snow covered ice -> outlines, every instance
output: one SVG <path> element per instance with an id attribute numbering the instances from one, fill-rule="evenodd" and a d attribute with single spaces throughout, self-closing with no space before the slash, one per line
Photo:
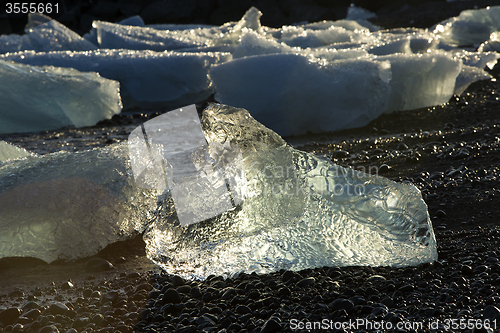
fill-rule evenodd
<path id="1" fill-rule="evenodd" d="M 212 103 L 203 113 L 202 125 L 209 145 L 216 143 L 229 143 L 241 149 L 245 172 L 243 202 L 234 209 L 206 221 L 184 227 L 180 226 L 171 203 L 167 198 L 161 205 L 156 218 L 144 233 L 148 256 L 170 273 L 192 278 L 206 278 L 211 274 L 231 276 L 240 272 L 266 273 L 282 269 L 298 270 L 324 266 L 370 265 L 375 266 L 405 266 L 431 262 L 437 259 L 436 243 L 426 206 L 419 191 L 413 185 L 394 182 L 384 178 L 340 167 L 331 162 L 291 148 L 279 135 L 260 124 L 245 110 Z"/>
<path id="2" fill-rule="evenodd" d="M 74 126 L 79 127 L 95 125 L 99 120 L 111 118 L 115 114 L 120 113 L 122 107 L 120 98 L 118 82 L 106 79 L 95 73 L 84 73 L 72 68 L 61 68 L 46 66 L 38 67 L 0 60 L 0 99 L 2 103 L 0 110 L 0 133 L 30 132 L 55 129 L 67 126 Z"/>
<path id="3" fill-rule="evenodd" d="M 133 178 L 128 175 L 128 152 L 125 145 L 114 145 L 103 148 L 74 153 L 63 152 L 11 161 L 0 165 L 0 257 L 32 257 L 41 259 L 49 263 L 57 259 L 72 260 L 93 255 L 110 243 L 126 239 L 143 231 L 148 212 L 156 205 L 156 196 L 143 189 L 136 188 Z M 0 144 L 0 154 L 5 152 L 5 146 Z"/>

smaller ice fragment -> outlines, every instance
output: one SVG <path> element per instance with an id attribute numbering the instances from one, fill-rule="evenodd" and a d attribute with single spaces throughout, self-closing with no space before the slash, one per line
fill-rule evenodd
<path id="1" fill-rule="evenodd" d="M 500 33 L 499 31 L 495 31 L 490 34 L 489 40 L 488 40 L 481 44 L 478 50 L 479 53 L 484 52 L 491 51 L 500 52 Z"/>
<path id="2" fill-rule="evenodd" d="M 369 10 L 359 7 L 357 7 L 353 4 L 351 4 L 348 8 L 346 19 L 349 20 L 366 20 L 371 18 L 375 18 L 377 15 L 374 13 L 369 11 Z"/>
<path id="3" fill-rule="evenodd" d="M 2 162 L 6 162 L 13 159 L 21 158 L 31 156 L 33 156 L 33 154 L 22 148 L 17 147 L 4 141 L 0 141 L 0 165 Z"/>
<path id="4" fill-rule="evenodd" d="M 456 80 L 454 92 L 453 95 L 461 95 L 468 87 L 471 83 L 482 80 L 490 79 L 493 77 L 481 68 L 471 66 L 463 65 L 462 69 Z"/>
<path id="5" fill-rule="evenodd" d="M 132 132 L 128 141 L 131 163 L 136 183 L 141 187 L 157 189 L 161 193 L 169 189 L 172 197 L 180 224 L 184 226 L 206 220 L 232 209 L 243 199 L 235 189 L 239 180 L 243 175 L 241 153 L 238 149 L 232 149 L 227 145 L 213 145 L 209 147 L 203 133 L 195 105 L 193 105 L 168 112 L 147 122 Z"/>
<path id="6" fill-rule="evenodd" d="M 143 20 L 139 15 L 135 15 L 122 20 L 123 21 L 118 22 L 118 24 L 131 26 L 135 26 L 144 27 L 145 25 Z"/>
<path id="7" fill-rule="evenodd" d="M 37 14 L 29 14 L 29 20 L 25 30 L 27 34 L 27 39 L 32 46 L 33 49 L 39 52 L 48 51 L 67 50 L 80 51 L 93 50 L 97 47 L 54 19 L 44 15 L 36 13 Z"/>
<path id="8" fill-rule="evenodd" d="M 365 125 L 377 117 L 386 109 L 390 90 L 389 82 L 391 74 L 389 61 L 373 61 L 365 59 L 350 59 L 327 62 L 295 54 L 271 54 L 237 59 L 214 67 L 210 73 L 216 89 L 215 97 L 219 102 L 247 108 L 255 118 L 282 135 L 303 134 L 308 131 L 321 132 L 337 130 Z"/>
<path id="9" fill-rule="evenodd" d="M 43 67 L 26 65 L 0 60 L 0 98 L 2 102 L 0 117 L 0 133 L 28 132 L 55 129 L 72 125 L 79 127 L 95 125 L 98 121 L 111 118 L 115 114 L 120 113 L 122 107 L 120 98 L 118 82 L 102 78 L 96 73 L 83 73 L 71 68 Z"/>
<path id="10" fill-rule="evenodd" d="M 462 68 L 462 62 L 443 54 L 396 54 L 378 57 L 377 59 L 383 61 L 390 61 L 392 73 L 390 103 L 385 113 L 396 111 L 410 110 L 447 103 L 454 93 L 456 79 Z"/>
<path id="11" fill-rule="evenodd" d="M 127 146 L 122 144 L 82 152 L 70 153 L 62 152 L 6 162 L 0 165 L 0 257 L 35 257 L 50 263 L 56 259 L 73 260 L 96 254 L 108 244 L 134 236 L 144 230 L 149 211 L 156 206 L 156 196 L 152 192 L 137 187 L 129 173 Z"/>
<path id="12" fill-rule="evenodd" d="M 181 31 L 165 31 L 147 27 L 116 24 L 100 21 L 93 21 L 93 27 L 96 31 L 98 45 L 102 48 L 115 49 L 152 50 L 157 51 L 174 50 L 192 47 L 207 46 L 211 40 L 195 35 L 193 30 Z"/>
<path id="13" fill-rule="evenodd" d="M 435 26 L 433 32 L 440 35 L 443 42 L 453 46 L 463 46 L 479 44 L 488 40 L 491 33 L 500 30 L 500 6 L 492 6 L 481 9 L 467 10 L 461 12 L 459 16 L 448 19 Z"/>
<path id="14" fill-rule="evenodd" d="M 165 52 L 130 50 L 94 50 L 96 51 L 78 52 L 65 51 L 55 52 L 41 52 L 37 53 L 28 51 L 4 55 L 0 58 L 26 64 L 41 66 L 46 65 L 75 68 L 80 71 L 97 71 L 101 76 L 120 82 L 122 98 L 126 106 L 159 107 L 174 108 L 202 101 L 209 97 L 213 92 L 212 82 L 208 74 L 212 65 L 230 60 L 232 56 L 228 53 L 207 52 L 191 53 Z"/>

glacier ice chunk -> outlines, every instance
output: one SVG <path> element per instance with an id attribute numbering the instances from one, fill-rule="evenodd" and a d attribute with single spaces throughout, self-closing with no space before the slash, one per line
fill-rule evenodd
<path id="1" fill-rule="evenodd" d="M 435 261 L 437 257 L 435 238 L 425 204 L 419 191 L 411 184 L 394 182 L 381 177 L 369 175 L 335 165 L 329 161 L 291 148 L 275 133 L 254 120 L 246 110 L 212 104 L 203 114 L 202 125 L 208 151 L 199 157 L 211 164 L 214 159 L 223 167 L 228 158 L 234 160 L 235 147 L 240 154 L 237 159 L 244 169 L 243 178 L 229 184 L 241 197 L 236 206 L 214 217 L 199 223 L 181 226 L 176 211 L 177 207 L 168 192 L 161 196 L 157 207 L 159 191 L 136 186 L 127 144 L 121 144 L 75 153 L 63 152 L 5 162 L 0 167 L 0 257 L 29 256 L 51 262 L 57 259 L 72 260 L 94 254 L 108 244 L 143 232 L 148 256 L 169 272 L 193 278 L 205 278 L 211 274 L 230 276 L 242 272 L 266 273 L 284 268 L 295 270 L 325 266 L 369 265 L 406 266 Z M 196 206 L 209 204 L 215 199 L 205 197 L 189 204 Z"/>
<path id="2" fill-rule="evenodd" d="M 137 104 L 144 107 L 152 107 L 159 106 L 173 108 L 202 101 L 209 97 L 213 92 L 213 86 L 209 76 L 209 70 L 213 64 L 230 60 L 232 54 L 224 53 L 187 53 L 128 50 L 100 50 L 81 52 L 62 51 L 58 52 L 32 52 L 28 51 L 3 55 L 0 59 L 11 60 L 16 62 L 39 66 L 46 65 L 75 68 L 80 71 L 97 71 L 101 76 L 120 82 L 122 98 L 125 105 Z"/>
<path id="3" fill-rule="evenodd" d="M 98 121 L 111 118 L 115 114 L 119 114 L 122 108 L 119 91 L 119 83 L 99 76 L 96 72 L 83 73 L 72 68 L 42 67 L 26 65 L 0 60 L 0 98 L 2 102 L 0 117 L 0 133 L 28 132 L 55 129 L 72 125 L 78 127 L 95 125 Z"/>
<path id="4" fill-rule="evenodd" d="M 346 59 L 326 63 L 294 54 L 271 54 L 237 59 L 214 67 L 210 73 L 216 89 L 215 99 L 222 103 L 245 108 L 259 121 L 277 131 L 280 135 L 303 134 L 308 131 L 319 132 L 331 131 L 365 125 L 377 117 L 387 108 L 390 76 L 390 62 L 355 59 Z M 307 116 L 303 115 L 307 109 Z"/>
<path id="5" fill-rule="evenodd" d="M 117 49 L 151 50 L 156 51 L 174 50 L 191 47 L 208 46 L 211 40 L 194 34 L 195 30 L 179 31 L 169 31 L 159 30 L 148 27 L 135 26 L 116 24 L 100 21 L 93 21 L 93 27 L 96 30 L 97 42 L 100 48 Z"/>
<path id="6" fill-rule="evenodd" d="M 72 260 L 92 255 L 111 243 L 131 237 L 142 231 L 149 212 L 156 206 L 157 199 L 155 193 L 138 188 L 129 174 L 129 159 L 126 145 L 114 145 L 103 148 L 73 153 L 61 152 L 9 162 L 0 166 L 0 257 L 35 257 L 50 263 L 56 259 Z"/>
<path id="7" fill-rule="evenodd" d="M 33 154 L 24 149 L 11 144 L 7 142 L 3 141 L 0 140 L 0 165 L 2 162 L 6 162 L 13 159 L 28 157 L 29 156 L 33 156 Z"/>
<path id="8" fill-rule="evenodd" d="M 462 62 L 444 54 L 418 54 L 414 55 L 398 54 L 378 57 L 377 60 L 390 62 L 392 75 L 391 83 L 391 95 L 389 105 L 385 111 L 386 114 L 395 111 L 400 111 L 409 110 L 447 103 L 454 93 L 456 79 L 461 71 L 462 67 Z"/>
<path id="9" fill-rule="evenodd" d="M 230 276 L 243 272 L 269 273 L 281 269 L 297 270 L 325 266 L 406 266 L 432 262 L 437 259 L 436 242 L 426 205 L 416 187 L 407 183 L 397 183 L 384 178 L 344 168 L 329 161 L 291 148 L 275 133 L 254 120 L 246 110 L 213 104 L 204 111 L 202 125 L 209 145 L 229 143 L 240 148 L 245 169 L 244 188 L 245 199 L 239 206 L 212 219 L 185 227 L 180 226 L 171 203 L 167 198 L 157 211 L 157 216 L 144 232 L 148 256 L 168 272 L 191 278 L 205 278 L 212 274 Z"/>

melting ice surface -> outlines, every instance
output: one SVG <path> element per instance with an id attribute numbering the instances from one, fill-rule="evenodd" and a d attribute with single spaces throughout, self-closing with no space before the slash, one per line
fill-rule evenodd
<path id="1" fill-rule="evenodd" d="M 72 68 L 63 68 L 47 66 L 31 66 L 0 60 L 0 133 L 9 133 L 48 130 L 72 125 L 79 127 L 95 125 L 99 120 L 111 118 L 115 114 L 119 114 L 122 108 L 118 82 L 104 78 L 96 73 L 84 73 Z"/>
<path id="2" fill-rule="evenodd" d="M 203 112 L 202 124 L 209 147 L 228 144 L 241 150 L 245 172 L 245 181 L 239 185 L 245 199 L 234 209 L 208 220 L 182 228 L 175 215 L 175 210 L 168 198 L 161 203 L 157 216 L 147 228 L 144 235 L 148 256 L 168 272 L 192 278 L 205 278 L 211 274 L 230 276 L 243 271 L 265 273 L 281 269 L 298 270 L 322 266 L 370 265 L 405 266 L 431 262 L 437 259 L 436 242 L 426 206 L 419 191 L 412 184 L 398 183 L 376 176 L 372 176 L 335 165 L 331 162 L 291 148 L 281 137 L 252 118 L 246 110 L 213 104 Z"/>
<path id="3" fill-rule="evenodd" d="M 134 104 L 146 107 L 162 105 L 171 108 L 202 101 L 213 93 L 213 85 L 208 75 L 211 64 L 230 60 L 230 54 L 218 52 L 200 53 L 158 52 L 148 50 L 142 51 L 118 49 L 104 49 L 95 51 L 77 52 L 68 51 L 38 52 L 28 51 L 21 53 L 7 54 L 4 58 L 12 61 L 39 66 L 45 65 L 74 68 L 84 72 L 97 72 L 104 77 L 120 82 L 124 103 Z"/>
<path id="4" fill-rule="evenodd" d="M 139 16 L 117 23 L 94 21 L 92 30 L 82 38 L 60 24 L 41 15 L 32 15 L 24 36 L 13 35 L 0 37 L 5 43 L 0 52 L 11 52 L 0 55 L 1 59 L 39 66 L 46 65 L 75 68 L 81 71 L 94 71 L 107 78 L 119 81 L 125 106 L 174 108 L 204 101 L 214 93 L 218 102 L 248 109 L 260 122 L 284 135 L 329 131 L 363 126 L 383 113 L 421 108 L 446 103 L 453 94 L 460 94 L 473 82 L 491 77 L 484 69 L 487 64 L 491 70 L 499 56 L 492 47 L 493 42 L 476 52 L 466 52 L 456 46 L 485 42 L 498 28 L 499 7 L 464 12 L 430 29 L 395 29 L 385 30 L 366 21 L 372 14 L 352 5 L 346 19 L 272 28 L 260 25 L 262 12 L 252 6 L 239 22 L 229 22 L 221 26 L 181 25 L 172 24 L 145 26 Z"/>
<path id="5" fill-rule="evenodd" d="M 405 266 L 431 262 L 437 259 L 436 242 L 426 206 L 419 191 L 411 184 L 399 183 L 344 168 L 310 154 L 293 149 L 277 134 L 256 121 L 246 110 L 214 104 L 204 111 L 202 125 L 208 148 L 219 150 L 205 155 L 208 159 L 219 155 L 220 161 L 231 158 L 221 147 L 232 147 L 228 152 L 240 151 L 238 163 L 243 163 L 244 178 L 231 184 L 243 199 L 237 206 L 210 219 L 184 227 L 180 224 L 169 192 L 161 194 L 158 206 L 156 192 L 138 187 L 132 175 L 127 145 L 120 144 L 78 153 L 58 153 L 12 161 L 0 166 L 0 257 L 15 256 L 31 256 L 50 262 L 57 259 L 75 259 L 94 254 L 109 243 L 143 232 L 149 258 L 169 272 L 192 278 L 205 278 L 211 274 L 230 276 L 242 272 L 271 272 L 282 268 L 294 270 L 324 266 L 368 265 Z M 210 197 L 207 202 L 191 202 L 195 208 L 210 204 Z"/>

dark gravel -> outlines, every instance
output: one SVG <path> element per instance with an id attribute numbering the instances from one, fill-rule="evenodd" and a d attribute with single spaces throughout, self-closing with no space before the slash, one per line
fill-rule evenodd
<path id="1" fill-rule="evenodd" d="M 305 150 L 326 156 L 336 163 L 382 175 L 397 181 L 411 181 L 422 191 L 434 224 L 438 246 L 439 259 L 436 263 L 407 268 L 369 267 L 316 268 L 298 272 L 282 271 L 266 275 L 244 274 L 225 280 L 214 275 L 202 282 L 188 281 L 147 266 L 142 238 L 112 245 L 93 258 L 71 263 L 58 262 L 48 265 L 29 259 L 0 259 L 0 331 L 7 332 L 294 332 L 322 331 L 343 332 L 493 332 L 484 328 L 486 322 L 500 331 L 500 152 L 499 82 L 482 81 L 472 85 L 463 96 L 453 98 L 447 105 L 382 116 L 364 128 L 334 133 L 288 138 L 290 143 Z M 126 140 L 129 132 L 139 124 L 165 111 L 127 113 L 89 128 L 0 136 L 5 140 L 42 154 L 63 149 L 71 151 L 97 147 Z M 377 12 L 379 17 L 376 22 L 385 26 L 430 26 L 465 9 L 484 5 L 481 1 L 432 2 L 386 1 L 376 5 L 366 2 L 356 3 Z M 82 23 L 90 10 L 85 1 L 80 8 L 78 24 Z M 309 1 L 308 6 L 326 6 L 327 1 Z M 318 330 L 316 324 L 334 326 L 329 330 Z M 208 1 L 217 10 L 224 1 Z M 500 80 L 500 70 L 496 69 L 491 73 Z M 284 18 L 295 15 L 289 9 Z M 335 330 L 342 323 L 352 324 Z M 349 4 L 340 4 L 339 12 Z"/>

